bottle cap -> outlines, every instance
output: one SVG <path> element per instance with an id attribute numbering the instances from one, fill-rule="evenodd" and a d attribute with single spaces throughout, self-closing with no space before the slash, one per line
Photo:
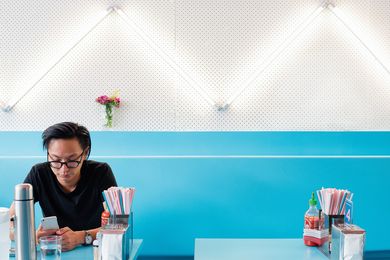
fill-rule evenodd
<path id="1" fill-rule="evenodd" d="M 26 183 L 22 183 L 15 186 L 15 190 L 14 199 L 15 201 L 26 200 L 33 200 L 33 188 L 31 184 Z"/>
<path id="2" fill-rule="evenodd" d="M 309 201 L 309 205 L 312 206 L 316 206 L 317 204 L 317 202 L 314 195 L 314 192 L 312 192 L 312 195 Z"/>

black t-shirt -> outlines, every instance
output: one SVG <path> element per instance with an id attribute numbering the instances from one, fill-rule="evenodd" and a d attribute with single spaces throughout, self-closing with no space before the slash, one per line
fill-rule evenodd
<path id="1" fill-rule="evenodd" d="M 33 166 L 30 172 L 24 180 L 25 183 L 30 183 L 33 187 L 34 202 L 39 202 L 42 209 L 43 216 L 57 216 L 58 222 L 60 228 L 68 226 L 74 231 L 93 229 L 101 226 L 101 214 L 103 210 L 103 200 L 102 191 L 107 189 L 112 186 L 118 186 L 109 164 L 86 160 L 82 164 L 80 179 L 75 189 L 69 193 L 65 193 L 62 189 L 55 175 L 50 167 L 49 163 L 41 163 Z"/>

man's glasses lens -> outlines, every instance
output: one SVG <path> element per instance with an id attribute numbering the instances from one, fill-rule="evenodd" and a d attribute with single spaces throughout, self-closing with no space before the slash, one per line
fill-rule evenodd
<path id="1" fill-rule="evenodd" d="M 80 163 L 80 161 L 74 161 L 62 162 L 56 161 L 53 161 L 49 162 L 51 167 L 58 169 L 60 169 L 64 163 L 67 167 L 68 168 L 74 168 L 78 167 L 78 166 Z"/>
<path id="2" fill-rule="evenodd" d="M 82 156 L 84 152 L 85 151 L 83 151 L 78 158 L 80 158 L 80 161 L 72 160 L 66 162 L 56 161 L 48 161 L 51 167 L 54 168 L 59 169 L 64 165 L 66 165 L 68 169 L 69 168 L 74 168 L 78 167 L 82 160 Z M 50 157 L 49 153 L 47 153 L 48 158 Z"/>

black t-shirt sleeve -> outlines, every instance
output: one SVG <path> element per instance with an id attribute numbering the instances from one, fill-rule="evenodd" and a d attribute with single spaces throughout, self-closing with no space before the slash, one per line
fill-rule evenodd
<path id="1" fill-rule="evenodd" d="M 34 203 L 40 200 L 39 195 L 39 189 L 37 179 L 38 172 L 36 168 L 36 166 L 33 166 L 30 171 L 28 175 L 26 176 L 24 182 L 22 183 L 28 183 L 32 185 L 33 187 L 33 189 Z"/>
<path id="2" fill-rule="evenodd" d="M 99 184 L 99 188 L 101 192 L 102 192 L 113 186 L 117 186 L 117 183 L 113 173 L 110 166 L 106 163 L 104 163 L 103 166 L 102 176 L 101 180 Z M 103 202 L 104 200 L 103 196 L 102 195 L 101 198 Z"/>

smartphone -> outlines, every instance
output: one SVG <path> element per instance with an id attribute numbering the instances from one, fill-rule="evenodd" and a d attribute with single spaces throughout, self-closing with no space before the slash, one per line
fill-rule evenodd
<path id="1" fill-rule="evenodd" d="M 43 230 L 59 229 L 58 221 L 56 216 L 49 216 L 51 217 L 46 217 L 41 219 L 41 225 Z"/>

